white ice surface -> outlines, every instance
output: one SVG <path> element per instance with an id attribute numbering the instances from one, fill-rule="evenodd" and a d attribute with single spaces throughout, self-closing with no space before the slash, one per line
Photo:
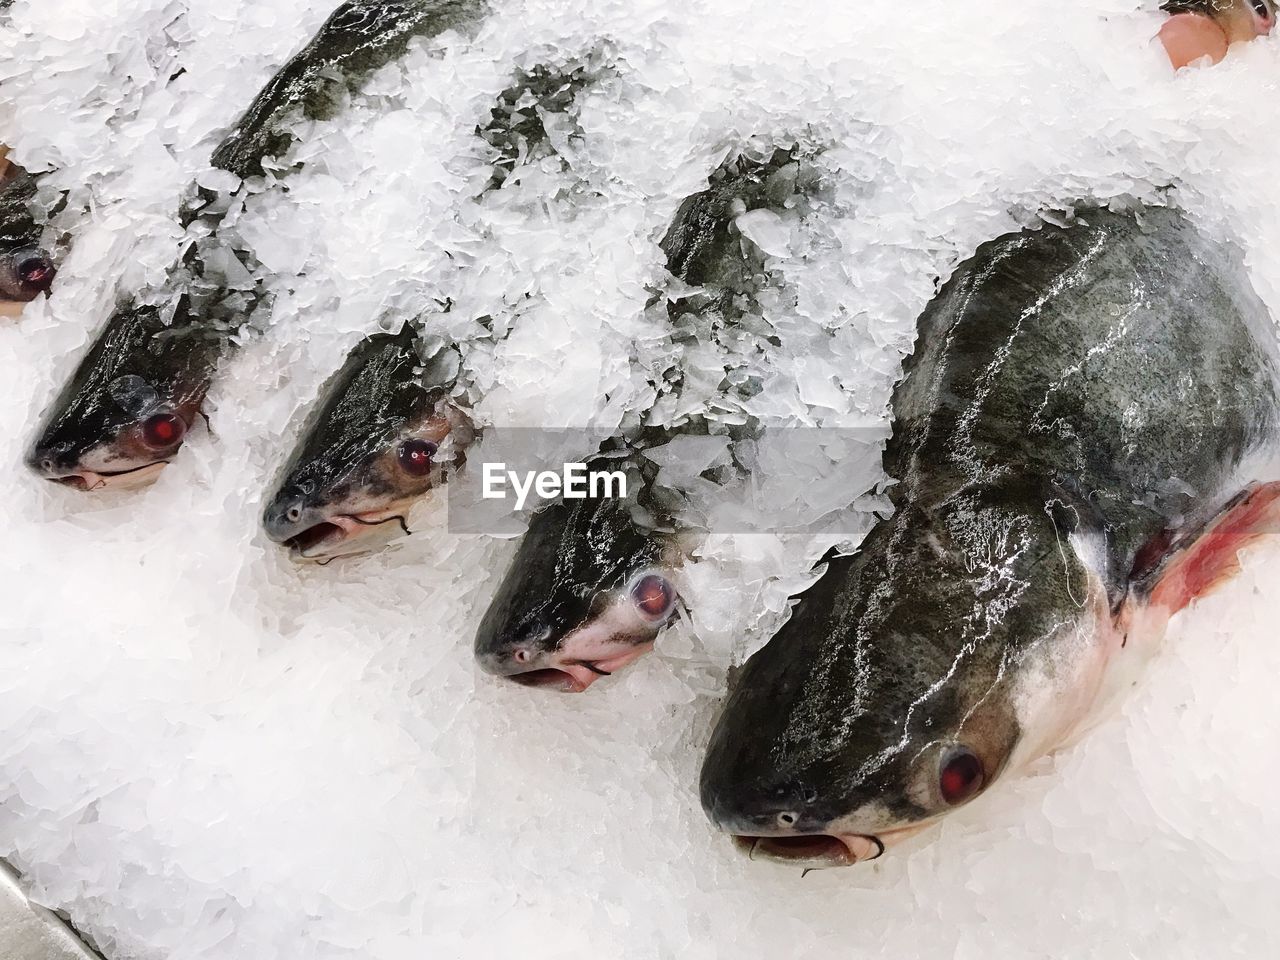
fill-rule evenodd
<path id="1" fill-rule="evenodd" d="M 658 653 L 580 698 L 552 698 L 483 677 L 471 664 L 471 634 L 513 545 L 439 532 L 438 504 L 413 519 L 420 533 L 382 556 L 299 570 L 257 531 L 261 501 L 320 383 L 362 335 L 453 297 L 448 329 L 465 344 L 484 420 L 538 426 L 613 425 L 648 400 L 644 371 L 660 368 L 669 348 L 645 304 L 662 271 L 657 241 L 678 205 L 729 152 L 803 141 L 824 147 L 825 215 L 784 237 L 774 223 L 758 223 L 789 296 L 764 309 L 782 341 L 750 413 L 842 428 L 877 424 L 933 283 L 981 242 L 1077 197 L 1152 196 L 1168 182 L 1197 220 L 1241 238 L 1260 294 L 1280 307 L 1279 39 L 1238 47 L 1221 66 L 1174 76 L 1148 41 L 1160 18 L 1133 0 L 920 0 L 908 5 L 865 0 L 512 0 L 472 41 L 429 44 L 378 75 L 339 120 L 309 126 L 294 153 L 307 169 L 250 203 L 240 227 L 274 275 L 271 323 L 230 364 L 210 399 L 216 436 L 198 435 L 150 491 L 90 499 L 32 479 L 19 464 L 33 426 L 117 294 L 162 277 L 175 231 L 175 200 L 239 110 L 329 11 L 309 0 L 18 0 L 0 39 L 0 140 L 72 198 L 57 224 L 75 238 L 54 297 L 0 328 L 0 731 L 0 852 L 21 867 L 40 901 L 64 909 L 117 960 L 418 960 L 423 957 L 1263 957 L 1279 952 L 1273 909 L 1280 895 L 1280 769 L 1274 743 L 1278 550 L 1259 552 L 1248 573 L 1175 625 L 1165 653 L 1121 713 L 1077 746 L 867 868 L 809 874 L 741 859 L 708 828 L 696 800 L 697 770 L 728 666 L 765 641 L 833 538 L 713 537 L 684 578 L 693 618 L 662 637 Z M 582 98 L 569 166 L 475 203 L 488 157 L 472 133 L 517 65 L 579 56 L 603 40 L 613 45 L 617 72 Z M 845 503 L 866 491 L 876 472 L 853 462 Z M 485 338 L 471 321 L 487 311 L 502 336 Z"/>

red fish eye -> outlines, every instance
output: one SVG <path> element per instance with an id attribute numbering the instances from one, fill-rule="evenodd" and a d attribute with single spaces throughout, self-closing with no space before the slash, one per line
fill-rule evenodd
<path id="1" fill-rule="evenodd" d="M 169 447 L 181 441 L 185 435 L 187 427 L 184 421 L 180 417 L 168 413 L 154 415 L 145 420 L 142 426 L 143 441 L 152 448 L 161 449 Z"/>
<path id="2" fill-rule="evenodd" d="M 976 794 L 985 783 L 985 773 L 980 759 L 971 751 L 966 748 L 958 747 L 951 752 L 942 766 L 939 776 L 939 788 L 945 802 L 953 806 L 964 802 Z"/>
<path id="3" fill-rule="evenodd" d="M 631 597 L 637 608 L 648 618 L 656 621 L 661 620 L 668 616 L 674 606 L 676 595 L 674 588 L 667 579 L 659 575 L 654 574 L 643 577 L 634 584 L 631 590 Z"/>
<path id="4" fill-rule="evenodd" d="M 409 474 L 413 476 L 425 476 L 431 471 L 433 464 L 432 459 L 438 449 L 438 444 L 431 441 L 416 438 L 402 442 L 398 452 L 398 460 L 401 467 Z"/>
<path id="5" fill-rule="evenodd" d="M 35 256 L 23 260 L 17 267 L 18 276 L 22 284 L 29 289 L 45 289 L 52 281 L 56 270 L 52 262 L 45 256 Z"/>

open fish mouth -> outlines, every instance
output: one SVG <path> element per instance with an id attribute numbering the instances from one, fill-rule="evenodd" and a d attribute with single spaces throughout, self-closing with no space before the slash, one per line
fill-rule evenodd
<path id="1" fill-rule="evenodd" d="M 571 693 L 582 693 L 598 678 L 612 676 L 612 669 L 605 669 L 605 665 L 614 668 L 614 663 L 602 664 L 589 661 L 580 661 L 556 667 L 547 667 L 508 675 L 510 679 L 521 685 L 554 692 Z"/>
<path id="2" fill-rule="evenodd" d="M 361 540 L 376 529 L 396 522 L 405 534 L 411 534 L 403 515 L 384 516 L 377 514 L 359 515 L 334 515 L 307 528 L 282 543 L 296 559 L 320 561 L 325 561 L 364 552 L 369 546 Z M 390 537 L 394 531 L 389 527 L 385 534 Z"/>
<path id="3" fill-rule="evenodd" d="M 848 866 L 876 859 L 883 854 L 885 846 L 878 837 L 866 835 L 841 836 L 826 834 L 766 837 L 762 836 L 734 835 L 735 846 L 752 860 L 766 860 L 813 869 L 819 869 Z"/>
<path id="4" fill-rule="evenodd" d="M 553 692 L 572 693 L 580 693 L 588 689 L 580 678 L 564 670 L 553 668 L 544 668 L 523 673 L 511 675 L 510 679 L 521 685 Z"/>
<path id="5" fill-rule="evenodd" d="M 550 692 L 573 693 L 582 693 L 598 680 L 612 675 L 636 660 L 652 649 L 652 642 L 637 645 L 628 650 L 598 659 L 552 659 L 549 664 L 544 657 L 542 666 L 535 666 L 529 670 L 502 673 L 505 678 L 521 685 Z"/>

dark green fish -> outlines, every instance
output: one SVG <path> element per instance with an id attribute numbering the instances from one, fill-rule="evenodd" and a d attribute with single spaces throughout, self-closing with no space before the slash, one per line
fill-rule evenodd
<path id="1" fill-rule="evenodd" d="M 163 288 L 145 299 L 175 304 L 166 311 L 138 300 L 116 311 L 46 419 L 26 460 L 41 476 L 91 490 L 115 484 L 118 477 L 152 478 L 175 454 L 189 431 L 221 358 L 264 296 L 258 281 L 229 281 L 224 267 L 238 260 L 237 275 L 250 278 L 258 267 L 250 251 L 239 249 L 218 234 L 232 197 L 192 186 L 178 216 L 188 231 L 183 254 Z M 294 119 L 326 117 L 340 103 L 342 94 L 403 54 L 412 38 L 436 36 L 479 17 L 488 9 L 480 0 L 354 0 L 340 6 L 306 47 L 290 61 L 261 92 L 229 136 L 213 153 L 211 164 L 245 179 L 262 174 L 264 160 L 283 154 L 293 141 L 288 128 Z M 111 371 L 123 362 L 154 402 L 131 418 L 122 411 L 99 417 L 113 403 Z M 177 417 L 176 440 L 159 452 L 132 441 L 155 416 Z M 167 363 L 169 332 L 148 323 L 139 328 L 137 318 L 165 319 L 173 311 L 174 337 L 200 352 L 199 362 Z M 204 371 L 199 384 L 188 379 L 193 370 Z M 126 346 L 134 354 L 122 360 L 117 353 Z M 111 465 L 106 474 L 96 468 Z"/>
<path id="2" fill-rule="evenodd" d="M 300 117 L 315 120 L 331 118 L 341 106 L 343 94 L 352 91 L 376 71 L 403 56 L 413 39 L 434 37 L 478 21 L 489 9 L 483 0 L 352 0 L 339 6 L 308 45 L 290 60 L 256 97 L 231 134 L 213 153 L 211 165 L 245 178 L 262 175 L 264 159 L 282 157 L 292 145 L 291 123 Z"/>
<path id="3" fill-rule="evenodd" d="M 752 855 L 810 866 L 842 865 L 872 858 L 1079 735 L 1134 678 L 1175 612 L 1237 570 L 1237 552 L 1280 521 L 1280 378 L 1275 329 L 1233 249 L 1205 237 L 1172 209 L 1146 209 L 1139 217 L 1090 209 L 1070 228 L 1048 226 L 987 243 L 953 276 L 920 318 L 918 348 L 892 398 L 894 435 L 883 458 L 896 513 L 879 523 L 854 555 L 834 558 L 777 635 L 741 669 L 709 745 L 700 782 L 707 816 Z"/>
<path id="4" fill-rule="evenodd" d="M 471 421 L 452 395 L 458 376 L 460 358 L 452 344 L 423 342 L 407 323 L 399 335 L 381 334 L 366 339 L 348 358 L 342 369 L 326 385 L 281 480 L 264 513 L 264 526 L 271 539 L 286 546 L 300 559 L 323 560 L 368 549 L 407 528 L 405 517 L 411 506 L 462 466 L 473 437 Z"/>
<path id="5" fill-rule="evenodd" d="M 592 469 L 625 469 L 636 477 L 632 502 L 597 496 L 558 502 L 534 514 L 518 551 L 480 625 L 475 642 L 476 659 L 485 671 L 528 685 L 563 692 L 582 692 L 601 676 L 611 675 L 649 651 L 663 627 L 673 619 L 679 603 L 673 576 L 683 561 L 681 535 L 653 489 L 654 468 L 643 453 L 683 435 L 708 434 L 715 426 L 695 415 L 675 426 L 651 427 L 634 432 L 609 459 L 593 465 Z M 747 211 L 780 207 L 796 193 L 800 165 L 792 151 L 780 151 L 766 163 L 738 161 L 712 175 L 710 188 L 684 199 L 662 243 L 670 275 L 700 290 L 667 306 L 676 342 L 703 343 L 735 324 L 751 307 L 764 281 L 762 258 L 737 230 L 734 220 Z M 659 396 L 679 396 L 683 376 L 677 364 L 669 370 Z M 732 393 L 727 376 L 722 390 Z"/>

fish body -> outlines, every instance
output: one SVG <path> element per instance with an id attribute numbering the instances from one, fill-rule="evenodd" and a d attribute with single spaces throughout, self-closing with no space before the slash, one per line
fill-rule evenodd
<path id="1" fill-rule="evenodd" d="M 362 341 L 326 387 L 264 512 L 263 526 L 271 540 L 283 544 L 299 559 L 322 560 L 366 550 L 406 528 L 405 516 L 412 505 L 465 463 L 465 452 L 474 439 L 471 420 L 453 396 L 459 373 L 460 356 L 451 344 L 425 341 L 407 324 L 399 334 L 379 334 Z"/>
<path id="2" fill-rule="evenodd" d="M 250 276 L 258 266 L 251 253 L 218 236 L 229 198 L 192 186 L 178 214 L 188 233 L 182 260 L 173 267 L 165 288 L 118 308 L 47 415 L 26 461 L 41 476 L 86 490 L 154 476 L 177 453 L 200 408 L 190 408 L 189 398 L 206 394 L 218 366 L 217 360 L 234 344 L 234 336 L 263 299 L 259 285 L 232 287 L 214 264 L 235 258 Z M 261 175 L 265 159 L 282 154 L 292 142 L 290 124 L 297 116 L 318 117 L 337 102 L 337 95 L 400 55 L 413 37 L 438 35 L 484 13 L 484 4 L 467 0 L 353 0 L 340 6 L 303 50 L 290 60 L 261 92 L 224 142 L 213 153 L 210 164 L 243 178 Z M 79 396 L 76 386 L 106 383 L 121 361 L 117 354 L 125 346 L 137 353 L 126 365 L 136 367 L 159 406 L 187 419 L 173 426 L 177 444 L 158 453 L 131 441 L 145 426 L 143 420 L 86 415 L 103 408 L 95 394 Z M 121 331 L 140 332 L 137 316 L 162 317 L 167 312 L 147 304 L 168 301 L 183 318 L 181 338 L 217 351 L 211 361 L 184 368 L 182 377 L 170 377 L 165 365 L 155 363 L 169 348 L 149 337 L 121 336 Z M 186 381 L 188 371 L 202 369 L 204 381 L 194 386 Z M 83 451 L 84 461 L 72 459 L 68 451 Z M 114 464 L 112 471 L 96 469 L 99 464 Z M 154 330 L 154 337 L 167 337 L 165 330 Z"/>
<path id="3" fill-rule="evenodd" d="M 298 117 L 325 119 L 340 106 L 340 95 L 403 55 L 414 38 L 434 37 L 477 21 L 488 9 L 483 0 L 351 0 L 338 6 L 312 40 L 275 75 L 237 122 L 235 129 L 212 154 L 212 165 L 244 178 L 262 175 L 264 159 L 282 156 L 291 145 L 290 123 Z"/>
<path id="4" fill-rule="evenodd" d="M 650 650 L 662 629 L 676 616 L 679 598 L 675 578 L 686 551 L 687 532 L 675 526 L 653 483 L 657 470 L 643 453 L 684 435 L 706 433 L 717 427 L 701 415 L 690 415 L 673 426 L 648 426 L 608 445 L 610 457 L 597 460 L 598 469 L 616 470 L 622 464 L 637 479 L 631 503 L 597 496 L 555 503 L 537 512 L 478 629 L 474 647 L 477 661 L 485 671 L 526 685 L 562 692 L 582 692 L 600 677 L 613 674 Z M 670 275 L 697 290 L 667 304 L 675 337 L 696 343 L 714 338 L 718 330 L 733 327 L 763 283 L 761 258 L 734 226 L 735 218 L 749 211 L 782 204 L 795 193 L 798 165 L 790 151 L 781 151 L 764 163 L 738 160 L 714 175 L 710 187 L 683 200 L 661 244 Z M 685 376 L 676 363 L 666 372 L 657 403 L 679 400 Z"/>
<path id="5" fill-rule="evenodd" d="M 711 820 L 754 855 L 821 867 L 866 860 L 981 794 L 1001 777 L 1079 736 L 1132 680 L 1161 637 L 1170 616 L 1234 571 L 1238 549 L 1275 528 L 1280 500 L 1280 411 L 1275 327 L 1230 248 L 1205 238 L 1173 209 L 1148 209 L 1140 217 L 1093 210 L 1070 228 L 1048 226 L 986 243 L 947 283 L 920 319 L 918 345 L 891 400 L 895 432 L 883 459 L 896 512 L 876 526 L 854 555 L 830 559 L 825 573 L 799 601 L 781 632 L 744 664 L 709 743 L 701 779 L 702 803 Z"/>
<path id="6" fill-rule="evenodd" d="M 41 244 L 44 229 L 33 213 L 38 187 L 38 179 L 19 167 L 9 164 L 0 187 L 0 302 L 25 303 L 50 290 L 56 274 L 56 268 L 53 257 Z"/>

